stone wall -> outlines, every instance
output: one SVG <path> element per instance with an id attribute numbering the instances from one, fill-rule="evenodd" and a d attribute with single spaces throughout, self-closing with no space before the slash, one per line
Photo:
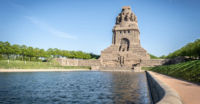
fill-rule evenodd
<path id="1" fill-rule="evenodd" d="M 163 65 L 167 65 L 171 64 L 171 60 L 169 59 L 149 59 L 145 60 L 142 60 L 140 66 L 143 67 L 151 67 Z"/>
<path id="2" fill-rule="evenodd" d="M 78 60 L 78 66 L 101 66 L 100 60 Z"/>
<path id="3" fill-rule="evenodd" d="M 191 59 L 187 56 L 178 56 L 180 57 L 176 57 L 172 59 L 171 60 L 171 64 L 175 64 L 183 62 L 185 62 L 185 60 Z"/>
<path id="4" fill-rule="evenodd" d="M 103 66 L 101 62 L 99 61 L 101 60 L 87 60 L 73 59 L 59 58 L 55 58 L 56 61 L 58 61 L 60 65 L 65 66 L 97 66 L 95 67 Z M 143 67 L 152 67 L 156 66 L 165 65 L 171 64 L 171 60 L 169 59 L 148 59 L 144 60 L 141 60 L 140 66 Z"/>
<path id="5" fill-rule="evenodd" d="M 78 64 L 78 60 L 77 59 L 73 59 L 59 58 L 55 58 L 54 60 L 58 61 L 60 65 L 65 66 L 80 66 Z"/>
<path id="6" fill-rule="evenodd" d="M 59 58 L 55 58 L 54 60 L 58 61 L 60 65 L 65 66 L 101 66 L 100 60 L 87 60 L 77 59 L 73 59 Z"/>

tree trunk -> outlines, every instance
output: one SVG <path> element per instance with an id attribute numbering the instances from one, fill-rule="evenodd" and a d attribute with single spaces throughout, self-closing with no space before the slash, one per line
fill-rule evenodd
<path id="1" fill-rule="evenodd" d="M 29 62 L 31 60 L 31 56 L 29 56 Z"/>
<path id="2" fill-rule="evenodd" d="M 8 57 L 9 60 L 9 54 L 7 55 Z"/>

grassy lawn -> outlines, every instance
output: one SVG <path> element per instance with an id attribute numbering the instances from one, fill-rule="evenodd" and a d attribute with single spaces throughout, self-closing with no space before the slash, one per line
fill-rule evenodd
<path id="1" fill-rule="evenodd" d="M 52 59 L 51 64 L 50 66 L 50 62 L 40 62 L 26 61 L 26 63 L 25 65 L 25 61 L 13 60 L 9 60 L 9 64 L 8 65 L 8 60 L 0 60 L 0 69 L 88 69 L 92 68 L 89 66 L 63 66 L 59 65 L 59 63 L 57 61 L 53 60 Z"/>
<path id="2" fill-rule="evenodd" d="M 143 70 L 147 70 L 156 72 L 164 74 L 170 76 L 178 78 L 183 79 L 194 82 L 196 82 L 200 83 L 200 60 L 193 60 L 195 61 L 190 61 L 177 64 L 169 65 L 154 67 L 142 67 Z"/>

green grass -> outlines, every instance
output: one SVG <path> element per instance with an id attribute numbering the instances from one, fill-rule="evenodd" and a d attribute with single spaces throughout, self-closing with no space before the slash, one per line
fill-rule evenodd
<path id="1" fill-rule="evenodd" d="M 25 66 L 25 61 L 13 60 L 9 60 L 9 64 L 8 65 L 8 60 L 0 60 L 0 69 L 89 69 L 92 67 L 88 66 L 62 66 L 58 64 L 60 63 L 56 62 L 58 61 L 52 60 L 49 62 L 40 62 L 40 65 L 39 62 L 27 61 L 26 60 L 26 64 Z M 51 61 L 51 66 L 50 64 Z"/>
<path id="2" fill-rule="evenodd" d="M 150 59 L 162 59 L 151 54 L 148 55 L 150 55 Z"/>
<path id="3" fill-rule="evenodd" d="M 142 67 L 143 70 L 147 70 L 156 72 L 164 74 L 170 76 L 178 78 L 183 79 L 194 82 L 200 83 L 200 60 L 193 60 L 195 61 L 190 61 L 177 64 L 169 65 L 162 66 L 152 67 Z"/>

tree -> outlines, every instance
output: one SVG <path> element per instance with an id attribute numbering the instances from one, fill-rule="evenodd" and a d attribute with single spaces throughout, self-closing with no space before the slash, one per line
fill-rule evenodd
<path id="1" fill-rule="evenodd" d="M 91 57 L 91 59 L 97 59 L 101 56 L 100 55 L 92 54 L 94 53 L 89 53 Z"/>
<path id="2" fill-rule="evenodd" d="M 168 57 L 164 55 L 163 55 L 158 58 L 165 59 Z"/>
<path id="3" fill-rule="evenodd" d="M 198 40 L 195 40 L 194 45 L 194 53 L 198 55 L 198 56 L 200 60 L 200 39 L 196 39 Z"/>
<path id="4" fill-rule="evenodd" d="M 173 52 L 171 56 L 171 58 L 174 58 L 180 56 L 179 51 L 180 50 L 177 50 Z"/>
<path id="5" fill-rule="evenodd" d="M 54 57 L 55 58 L 58 53 L 57 52 L 58 49 L 56 48 L 54 48 L 52 54 Z"/>
<path id="6" fill-rule="evenodd" d="M 195 60 L 197 56 L 200 58 L 200 39 L 196 39 L 198 40 L 194 40 L 196 41 L 192 43 L 192 42 L 187 44 L 178 50 L 174 51 L 175 52 L 168 54 L 170 55 L 165 56 L 168 58 L 173 58 L 179 56 L 189 56 L 191 58 L 195 56 Z"/>
<path id="7" fill-rule="evenodd" d="M 2 53 L 3 58 L 5 59 L 4 55 L 5 57 L 7 54 L 7 58 L 10 59 L 10 55 L 12 54 L 14 55 L 14 59 L 18 58 L 16 57 L 20 55 L 22 56 L 22 60 L 24 60 L 28 55 L 29 59 L 30 62 L 32 57 L 36 57 L 37 62 L 39 58 L 44 57 L 42 58 L 53 57 L 51 56 L 59 58 L 60 56 L 70 58 L 88 59 L 90 59 L 92 55 L 92 58 L 98 59 L 101 56 L 97 55 L 96 55 L 92 53 L 87 53 L 80 51 L 73 51 L 61 50 L 57 48 L 51 49 L 53 48 L 49 48 L 46 52 L 44 49 L 34 48 L 30 46 L 28 47 L 25 45 L 21 45 L 21 46 L 16 44 L 12 45 L 8 42 L 4 42 L 0 41 L 0 56 Z"/>
<path id="8" fill-rule="evenodd" d="M 192 43 L 188 43 L 186 46 L 186 55 L 189 56 L 190 56 L 191 59 L 192 53 L 192 47 L 193 49 L 192 45 L 194 45 Z"/>
<path id="9" fill-rule="evenodd" d="M 70 55 L 69 51 L 65 50 L 62 50 L 61 54 L 62 52 L 62 55 L 60 56 L 68 58 L 70 57 Z"/>
<path id="10" fill-rule="evenodd" d="M 38 58 L 41 57 L 40 50 L 39 48 L 35 48 L 34 50 L 36 59 L 37 62 L 38 60 Z"/>
<path id="11" fill-rule="evenodd" d="M 65 56 L 68 58 L 72 57 L 70 56 L 70 52 L 66 50 L 65 51 Z"/>
<path id="12" fill-rule="evenodd" d="M 40 55 L 40 57 L 42 57 L 45 58 L 43 57 L 47 58 L 48 57 L 47 53 L 44 49 L 40 49 L 39 51 Z"/>
<path id="13" fill-rule="evenodd" d="M 183 46 L 180 50 L 180 56 L 187 56 L 186 50 L 186 46 Z"/>
<path id="14" fill-rule="evenodd" d="M 63 50 L 60 52 L 63 59 L 63 57 L 68 57 L 69 56 L 69 52 L 67 50 Z"/>
<path id="15" fill-rule="evenodd" d="M 85 55 L 85 59 L 90 59 L 91 57 L 89 53 L 86 53 Z"/>
<path id="16" fill-rule="evenodd" d="M 77 56 L 75 51 L 70 51 L 70 58 L 76 58 L 76 56 Z"/>
<path id="17" fill-rule="evenodd" d="M 49 56 L 50 58 L 52 54 L 53 56 L 53 49 L 51 48 L 50 47 L 47 51 L 48 58 Z"/>
<path id="18" fill-rule="evenodd" d="M 29 46 L 27 49 L 27 54 L 29 57 L 29 61 L 31 61 L 31 57 L 35 56 L 35 53 L 34 48 Z"/>
<path id="19" fill-rule="evenodd" d="M 4 44 L 1 40 L 0 42 L 0 53 L 3 54 L 3 48 Z"/>
<path id="20" fill-rule="evenodd" d="M 170 54 L 166 57 L 170 59 L 172 58 L 172 56 L 171 58 L 172 54 L 173 53 L 168 53 Z"/>
<path id="21" fill-rule="evenodd" d="M 85 55 L 82 51 L 78 51 L 77 50 L 76 55 L 75 57 L 80 59 L 84 59 L 84 55 Z"/>
<path id="22" fill-rule="evenodd" d="M 4 42 L 0 41 L 0 56 L 2 53 L 2 57 L 4 53 Z"/>
<path id="23" fill-rule="evenodd" d="M 27 46 L 25 45 L 24 45 L 20 46 L 20 48 L 22 57 L 22 61 L 27 53 Z"/>
<path id="24" fill-rule="evenodd" d="M 12 47 L 11 47 L 10 43 L 6 41 L 6 43 L 5 41 L 3 46 L 5 50 L 4 51 L 5 54 L 7 54 L 7 58 L 9 59 L 9 55 L 13 53 Z"/>
<path id="25" fill-rule="evenodd" d="M 15 56 L 14 60 L 15 58 L 16 60 L 17 55 L 21 54 L 20 45 L 15 44 L 13 45 L 12 46 L 13 53 Z"/>
<path id="26" fill-rule="evenodd" d="M 55 54 L 57 57 L 58 58 L 60 58 L 58 57 L 62 55 L 60 54 L 62 54 L 60 49 L 54 48 Z"/>

